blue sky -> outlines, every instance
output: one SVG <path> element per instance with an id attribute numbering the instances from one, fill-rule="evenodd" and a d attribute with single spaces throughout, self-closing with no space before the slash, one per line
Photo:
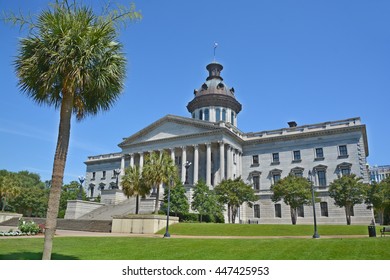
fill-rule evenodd
<path id="1" fill-rule="evenodd" d="M 287 127 L 287 122 L 294 120 L 300 125 L 358 117 L 367 125 L 369 152 L 368 162 L 372 165 L 390 164 L 389 140 L 390 136 L 389 114 L 390 94 L 390 1 L 299 0 L 293 1 L 282 0 L 218 1 L 205 0 L 189 1 L 152 0 L 147 1 L 135 1 L 137 8 L 141 10 L 144 18 L 138 23 L 130 24 L 120 35 L 128 61 L 126 87 L 122 96 L 111 110 L 83 121 L 72 123 L 71 139 L 64 181 L 68 182 L 85 173 L 85 161 L 87 156 L 120 151 L 118 145 L 124 137 L 129 136 L 167 114 L 191 117 L 185 106 L 193 97 L 193 90 L 200 87 L 207 76 L 206 65 L 213 60 L 213 43 L 218 42 L 216 60 L 224 65 L 222 75 L 228 86 L 235 88 L 236 96 L 244 108 L 238 116 L 238 126 L 243 132 L 269 130 Z M 25 32 L 0 22 L 1 95 L 0 110 L 0 168 L 12 171 L 28 170 L 40 174 L 43 180 L 50 179 L 58 128 L 59 112 L 49 107 L 42 107 L 35 104 L 19 91 L 13 65 L 13 61 L 18 49 L 18 38 L 26 36 Z M 0 1 L 0 10 L 37 14 L 51 2 L 46 0 Z M 103 1 L 84 0 L 86 4 L 92 3 L 98 10 Z"/>

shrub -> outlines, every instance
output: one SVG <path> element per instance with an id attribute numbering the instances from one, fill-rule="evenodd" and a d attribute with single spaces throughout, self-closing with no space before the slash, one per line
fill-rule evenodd
<path id="1" fill-rule="evenodd" d="M 21 219 L 19 221 L 19 227 L 18 225 L 19 230 L 23 233 L 30 234 L 37 234 L 40 230 L 39 226 L 33 221 L 25 221 Z"/>

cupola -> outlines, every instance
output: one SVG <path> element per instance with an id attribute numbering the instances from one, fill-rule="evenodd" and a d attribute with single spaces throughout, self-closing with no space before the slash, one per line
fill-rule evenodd
<path id="1" fill-rule="evenodd" d="M 237 114 L 242 110 L 242 105 L 236 100 L 234 88 L 229 88 L 223 80 L 221 76 L 221 71 L 223 70 L 223 66 L 219 63 L 215 61 L 205 66 L 209 73 L 209 75 L 199 89 L 194 90 L 194 99 L 188 103 L 187 108 L 193 118 L 213 122 L 219 122 L 221 121 L 230 123 L 235 126 L 237 126 Z"/>

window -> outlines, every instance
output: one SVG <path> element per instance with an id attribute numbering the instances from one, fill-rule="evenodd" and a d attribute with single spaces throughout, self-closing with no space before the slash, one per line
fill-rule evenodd
<path id="1" fill-rule="evenodd" d="M 297 151 L 293 151 L 293 161 L 301 161 L 301 155 L 300 150 L 295 150 Z"/>
<path id="2" fill-rule="evenodd" d="M 274 164 L 278 164 L 280 162 L 279 159 L 279 153 L 273 153 L 272 156 L 272 163 Z"/>
<path id="3" fill-rule="evenodd" d="M 96 174 L 96 172 L 92 172 L 92 179 L 90 180 L 95 180 Z"/>
<path id="4" fill-rule="evenodd" d="M 215 113 L 216 111 L 215 116 L 216 122 L 222 121 L 221 120 L 221 109 L 220 108 L 216 108 Z"/>
<path id="5" fill-rule="evenodd" d="M 231 124 L 235 125 L 234 124 L 234 115 L 235 117 L 233 110 L 231 113 Z"/>
<path id="6" fill-rule="evenodd" d="M 259 156 L 257 155 L 253 155 L 252 160 L 252 165 L 259 165 Z"/>
<path id="7" fill-rule="evenodd" d="M 192 118 L 195 118 L 195 112 L 192 113 Z"/>
<path id="8" fill-rule="evenodd" d="M 226 109 L 223 109 L 222 112 L 222 121 L 226 121 Z"/>
<path id="9" fill-rule="evenodd" d="M 318 159 L 323 159 L 324 157 L 323 148 L 316 148 L 315 151 L 315 157 L 318 161 Z"/>
<path id="10" fill-rule="evenodd" d="M 104 180 L 106 176 L 106 171 L 102 171 L 102 178 L 100 179 Z"/>
<path id="11" fill-rule="evenodd" d="M 298 217 L 304 217 L 304 206 L 302 205 L 298 207 L 297 206 L 297 211 Z"/>
<path id="12" fill-rule="evenodd" d="M 274 185 L 276 183 L 281 179 L 281 175 L 279 173 L 275 173 L 274 175 L 273 173 L 273 177 Z"/>
<path id="13" fill-rule="evenodd" d="M 204 120 L 209 121 L 209 109 L 205 109 L 204 112 Z"/>
<path id="14" fill-rule="evenodd" d="M 348 153 L 347 146 L 345 145 L 340 145 L 339 148 L 339 157 L 348 157 Z"/>
<path id="15" fill-rule="evenodd" d="M 280 218 L 282 217 L 281 208 L 281 204 L 275 204 L 275 217 Z"/>
<path id="16" fill-rule="evenodd" d="M 254 207 L 254 218 L 260 218 L 260 206 L 259 204 L 255 204 Z"/>
<path id="17" fill-rule="evenodd" d="M 319 186 L 323 186 L 322 187 L 326 186 L 326 171 L 324 170 L 318 170 L 317 173 L 318 178 L 318 182 Z"/>
<path id="18" fill-rule="evenodd" d="M 203 120 L 203 110 L 200 110 L 199 113 L 199 119 L 202 120 Z"/>
<path id="19" fill-rule="evenodd" d="M 327 202 L 320 202 L 321 216 L 329 217 L 328 216 L 328 206 Z"/>
<path id="20" fill-rule="evenodd" d="M 346 175 L 350 175 L 351 173 L 351 172 L 350 168 L 344 167 L 345 168 L 341 168 L 341 172 L 342 176 Z"/>
<path id="21" fill-rule="evenodd" d="M 260 180 L 259 175 L 255 175 L 251 178 L 253 178 L 253 186 L 254 190 L 260 190 Z"/>
<path id="22" fill-rule="evenodd" d="M 303 177 L 303 171 L 299 170 L 296 170 L 293 172 L 294 176 L 299 177 Z"/>

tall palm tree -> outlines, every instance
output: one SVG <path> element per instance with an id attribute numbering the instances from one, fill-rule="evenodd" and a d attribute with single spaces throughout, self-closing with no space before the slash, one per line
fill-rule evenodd
<path id="1" fill-rule="evenodd" d="M 147 155 L 145 159 L 145 163 L 143 167 L 142 176 L 147 184 L 156 188 L 156 194 L 155 209 L 154 213 L 157 214 L 159 209 L 159 205 L 160 187 L 161 184 L 168 184 L 171 179 L 175 181 L 178 175 L 177 168 L 172 159 L 168 153 L 164 152 L 159 153 L 153 152 L 151 154 Z"/>
<path id="2" fill-rule="evenodd" d="M 125 169 L 125 173 L 123 177 L 121 182 L 122 188 L 123 193 L 127 196 L 127 198 L 131 197 L 136 196 L 136 209 L 135 214 L 139 214 L 139 197 L 145 197 L 145 196 L 150 190 L 150 188 L 145 185 L 142 176 L 139 166 L 130 166 Z"/>
<path id="3" fill-rule="evenodd" d="M 52 174 L 52 184 L 50 192 L 45 230 L 45 237 L 43 259 L 51 259 L 52 241 L 55 232 L 62 184 L 69 143 L 72 113 L 76 115 L 76 120 L 81 120 L 87 116 L 110 109 L 122 92 L 125 75 L 126 60 L 122 50 L 122 45 L 117 42 L 117 27 L 114 22 L 120 18 L 133 18 L 138 16 L 133 7 L 125 13 L 111 13 L 104 16 L 96 16 L 91 8 L 77 5 L 75 0 L 70 5 L 67 0 L 61 1 L 57 0 L 54 5 L 39 14 L 28 37 L 21 39 L 18 54 L 14 64 L 19 81 L 19 88 L 38 104 L 53 106 L 60 111 L 59 129 Z"/>

